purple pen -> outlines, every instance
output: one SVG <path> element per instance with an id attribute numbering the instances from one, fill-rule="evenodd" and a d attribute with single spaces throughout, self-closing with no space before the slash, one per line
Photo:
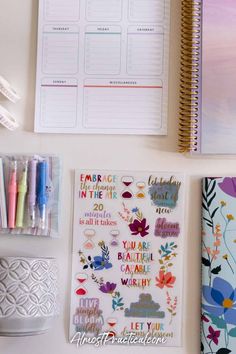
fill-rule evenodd
<path id="1" fill-rule="evenodd" d="M 34 159 L 29 162 L 29 190 L 28 199 L 29 217 L 30 227 L 35 227 L 36 222 L 35 224 L 36 219 L 35 215 L 36 205 L 36 178 L 37 164 L 37 160 Z"/>

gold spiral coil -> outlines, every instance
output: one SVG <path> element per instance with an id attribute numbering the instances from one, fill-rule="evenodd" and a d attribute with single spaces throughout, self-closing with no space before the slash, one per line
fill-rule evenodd
<path id="1" fill-rule="evenodd" d="M 200 67 L 201 29 L 201 0 L 182 0 L 181 29 L 181 55 L 180 104 L 179 131 L 179 152 L 190 152 L 197 151 L 198 139 L 199 113 L 200 73 Z"/>

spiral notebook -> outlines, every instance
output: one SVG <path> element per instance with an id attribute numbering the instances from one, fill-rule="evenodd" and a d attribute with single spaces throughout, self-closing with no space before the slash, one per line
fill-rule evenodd
<path id="1" fill-rule="evenodd" d="M 229 154 L 236 153 L 236 92 L 235 88 L 236 76 L 236 2 L 233 0 L 184 0 L 182 3 L 182 25 L 181 88 L 180 117 L 179 146 L 181 152 L 189 151 L 199 153 L 216 153 Z"/>
<path id="2" fill-rule="evenodd" d="M 202 227 L 203 231 L 202 240 L 202 299 L 201 330 L 201 354 L 224 354 L 235 353 L 236 343 L 236 206 L 236 177 L 222 177 L 220 178 L 204 178 L 202 189 Z"/>

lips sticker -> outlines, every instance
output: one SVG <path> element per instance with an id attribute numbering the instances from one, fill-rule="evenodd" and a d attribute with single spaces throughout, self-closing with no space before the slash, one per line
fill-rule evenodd
<path id="1" fill-rule="evenodd" d="M 76 290 L 76 294 L 79 296 L 82 296 L 87 294 L 87 292 L 85 288 L 79 288 Z"/>

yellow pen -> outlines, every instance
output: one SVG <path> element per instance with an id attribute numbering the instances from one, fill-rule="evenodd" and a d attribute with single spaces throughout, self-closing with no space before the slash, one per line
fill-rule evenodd
<path id="1" fill-rule="evenodd" d="M 28 166 L 28 162 L 27 160 L 24 164 L 24 168 L 23 169 L 21 178 L 19 179 L 18 188 L 17 208 L 16 221 L 16 226 L 17 228 L 21 228 L 23 227 L 24 213 L 25 205 L 25 201 L 27 190 L 27 180 Z"/>

